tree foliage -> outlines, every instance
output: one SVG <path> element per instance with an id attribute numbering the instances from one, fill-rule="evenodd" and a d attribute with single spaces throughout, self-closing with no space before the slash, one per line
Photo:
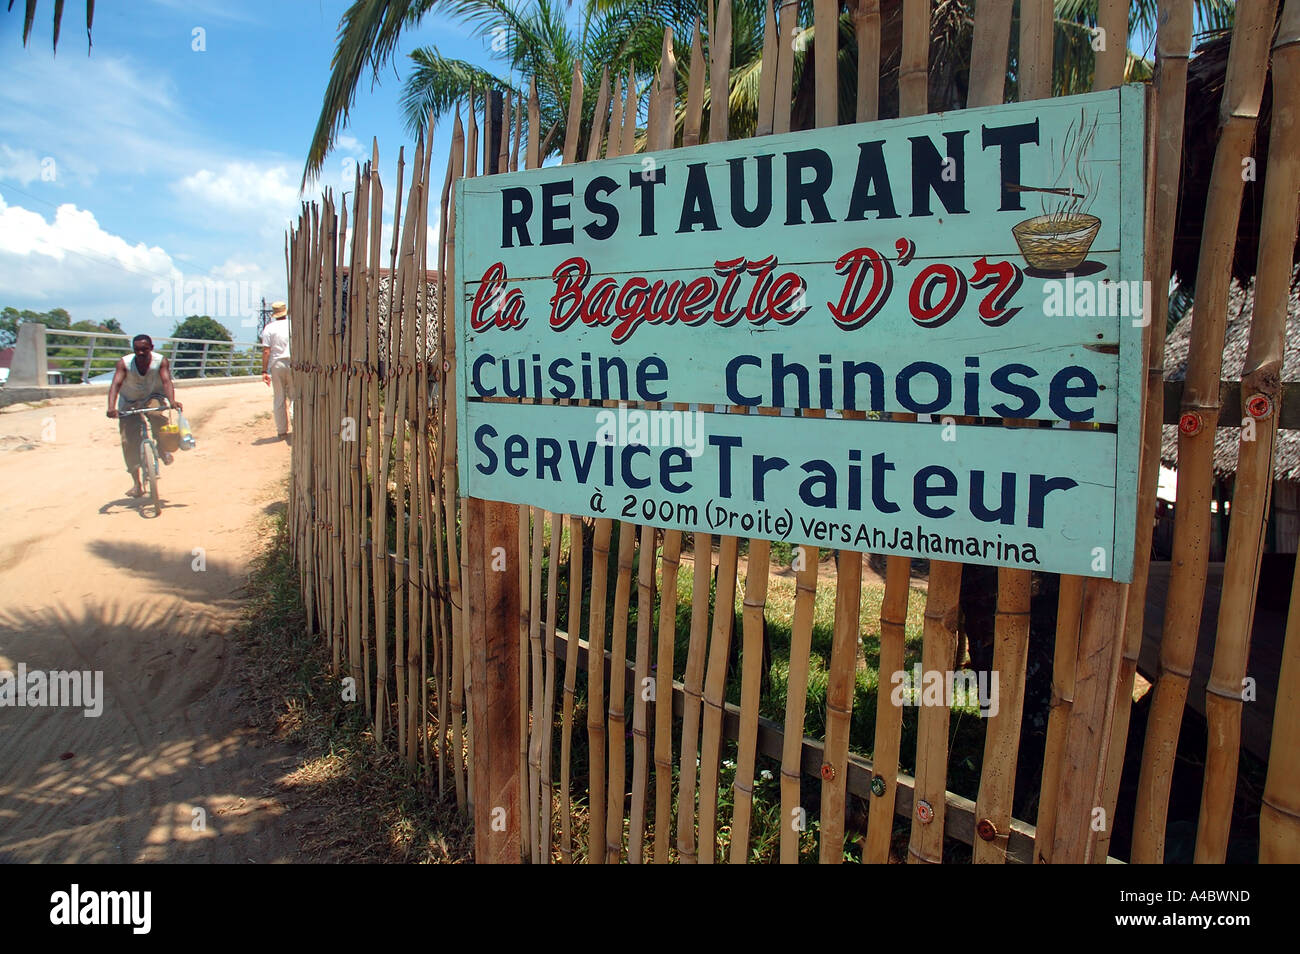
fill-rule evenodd
<path id="1" fill-rule="evenodd" d="M 208 316 L 191 315 L 176 325 L 171 337 L 224 342 L 229 342 L 233 340 L 230 332 L 223 324 Z M 178 342 L 173 345 L 170 355 L 174 376 L 178 378 L 199 378 L 202 367 L 205 346 L 195 342 Z M 231 353 L 231 345 L 208 345 L 206 349 L 207 361 L 214 364 L 225 361 Z"/>

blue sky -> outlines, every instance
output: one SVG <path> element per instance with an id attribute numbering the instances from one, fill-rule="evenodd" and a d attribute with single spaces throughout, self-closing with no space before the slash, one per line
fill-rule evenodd
<path id="1" fill-rule="evenodd" d="M 299 187 L 307 147 L 318 116 L 344 0 L 101 0 L 96 6 L 92 48 L 87 56 L 83 0 L 67 2 L 58 53 L 51 55 L 52 0 L 41 0 L 30 46 L 21 47 L 22 4 L 0 18 L 0 307 L 69 309 L 74 320 L 118 318 L 129 331 L 167 334 L 189 309 L 175 315 L 174 282 L 241 282 L 245 298 L 284 298 L 284 232 L 301 201 Z M 401 80 L 390 67 L 377 88 L 364 81 L 340 145 L 328 160 L 320 183 L 338 189 L 351 158 L 369 155 L 371 136 L 378 137 L 385 186 L 391 196 L 398 146 L 414 147 L 398 109 Z M 490 64 L 486 44 L 460 25 L 432 15 L 401 40 L 395 67 L 405 73 L 405 54 L 419 45 L 437 45 L 444 54 Z M 451 128 L 446 123 L 435 136 L 434 169 L 444 169 Z M 220 317 L 238 340 L 252 335 L 239 313 Z"/>

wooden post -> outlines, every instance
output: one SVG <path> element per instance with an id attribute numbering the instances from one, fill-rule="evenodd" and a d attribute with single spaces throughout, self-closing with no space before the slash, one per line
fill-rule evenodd
<path id="1" fill-rule="evenodd" d="M 518 506 L 472 499 L 464 501 L 470 513 L 468 614 L 473 692 L 475 859 L 477 863 L 516 863 L 520 861 L 521 817 L 519 763 L 519 688 L 517 627 L 519 618 L 518 551 Z"/>

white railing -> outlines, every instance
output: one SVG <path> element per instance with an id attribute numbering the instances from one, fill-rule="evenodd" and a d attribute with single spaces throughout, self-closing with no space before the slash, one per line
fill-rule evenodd
<path id="1" fill-rule="evenodd" d="M 131 335 L 45 328 L 47 368 L 51 384 L 84 383 L 99 375 L 113 372 L 118 359 L 131 351 Z M 155 351 L 168 359 L 174 377 L 182 379 L 237 376 L 259 374 L 261 370 L 261 345 L 255 342 L 233 342 L 180 338 L 157 337 L 153 339 Z"/>

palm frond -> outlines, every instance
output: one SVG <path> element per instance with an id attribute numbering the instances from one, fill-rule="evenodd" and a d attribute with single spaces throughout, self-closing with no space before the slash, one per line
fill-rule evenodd
<path id="1" fill-rule="evenodd" d="M 336 49 L 331 62 L 331 71 L 320 115 L 310 144 L 302 182 L 304 188 L 309 177 L 319 174 L 325 159 L 344 125 L 355 98 L 357 85 L 363 72 L 369 67 L 375 80 L 383 67 L 390 61 L 402 31 L 414 25 L 442 0 L 355 0 L 341 18 Z"/>
<path id="2" fill-rule="evenodd" d="M 435 48 L 418 48 L 409 55 L 414 67 L 405 84 L 401 99 L 401 106 L 409 133 L 414 137 L 423 131 L 430 111 L 437 120 L 473 91 L 490 91 L 509 92 L 513 95 L 522 95 L 521 90 L 486 70 L 462 60 L 443 57 Z"/>

